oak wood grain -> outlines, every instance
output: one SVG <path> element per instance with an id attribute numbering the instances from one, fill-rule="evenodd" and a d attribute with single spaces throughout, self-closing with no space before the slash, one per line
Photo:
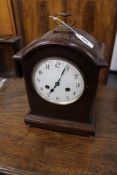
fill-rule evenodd
<path id="1" fill-rule="evenodd" d="M 5 36 L 3 35 L 7 36 L 5 35 L 12 36 L 16 36 L 16 31 L 14 19 L 12 8 L 12 5 L 11 0 L 1 0 L 0 3 L 0 35 L 3 36 L 1 35 Z"/>
<path id="2" fill-rule="evenodd" d="M 97 119 L 96 128 L 96 137 L 83 137 L 76 135 L 72 135 L 63 133 L 55 132 L 47 130 L 28 127 L 24 123 L 24 118 L 29 109 L 26 95 L 24 83 L 22 79 L 10 79 L 6 85 L 0 90 L 0 174 L 10 174 L 22 175 L 26 174 L 33 175 L 31 174 L 38 175 L 90 175 L 117 175 L 117 109 L 117 88 L 108 87 L 104 87 L 98 88 L 96 107 L 96 115 Z"/>

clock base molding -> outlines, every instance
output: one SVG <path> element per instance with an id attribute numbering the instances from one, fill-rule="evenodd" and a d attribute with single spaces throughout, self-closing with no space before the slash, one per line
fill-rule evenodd
<path id="1" fill-rule="evenodd" d="M 30 113 L 26 115 L 25 119 L 25 123 L 31 126 L 33 126 L 39 128 L 47 129 L 57 131 L 73 134 L 76 134 L 86 136 L 94 136 L 95 134 L 95 124 L 94 122 L 90 123 L 82 123 L 71 121 L 59 119 L 53 118 L 49 118 L 44 116 L 36 115 Z"/>

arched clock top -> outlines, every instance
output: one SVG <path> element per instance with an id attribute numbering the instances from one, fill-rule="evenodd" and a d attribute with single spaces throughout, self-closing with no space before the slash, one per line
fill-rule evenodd
<path id="1" fill-rule="evenodd" d="M 53 47 L 54 50 L 54 47 L 64 47 L 70 49 L 74 52 L 74 50 L 78 51 L 81 55 L 86 57 L 92 64 L 92 65 L 100 67 L 104 67 L 107 66 L 107 65 L 104 59 L 104 46 L 103 44 L 99 44 L 92 36 L 85 32 L 81 30 L 75 30 L 83 36 L 85 37 L 93 43 L 94 47 L 92 48 L 89 47 L 85 44 L 79 40 L 74 36 L 74 33 L 68 30 L 62 30 L 60 26 L 52 31 L 47 32 L 47 33 L 40 38 L 35 40 L 15 55 L 14 56 L 13 58 L 18 61 L 22 61 L 26 59 L 31 55 L 36 52 L 38 52 L 39 53 L 41 49 L 49 47 Z"/>

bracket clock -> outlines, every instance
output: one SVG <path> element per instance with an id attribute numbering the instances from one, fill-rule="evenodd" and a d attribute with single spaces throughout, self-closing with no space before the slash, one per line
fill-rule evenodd
<path id="1" fill-rule="evenodd" d="M 104 45 L 99 43 L 91 36 L 87 33 L 81 30 L 75 29 L 69 26 L 58 18 L 56 17 L 51 17 L 55 20 L 57 20 L 63 24 L 55 28 L 54 30 L 50 31 L 40 38 L 34 41 L 19 52 L 14 56 L 15 61 L 22 64 L 23 72 L 30 109 L 30 112 L 26 115 L 25 119 L 25 123 L 32 126 L 70 133 L 84 135 L 89 136 L 95 134 L 95 100 L 98 81 L 100 69 L 107 66 L 107 65 L 104 59 Z"/>

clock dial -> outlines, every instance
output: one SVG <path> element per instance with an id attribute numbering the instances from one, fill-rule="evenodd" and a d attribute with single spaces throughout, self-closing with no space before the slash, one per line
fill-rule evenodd
<path id="1" fill-rule="evenodd" d="M 62 58 L 52 57 L 53 58 L 48 58 L 42 61 L 37 63 L 37 64 L 34 68 L 32 74 L 32 80 L 34 88 L 39 95 L 46 100 L 53 103 L 61 105 L 65 105 L 70 104 L 74 102 L 80 98 L 84 91 L 84 81 L 83 76 L 80 70 L 75 65 L 68 61 Z"/>

